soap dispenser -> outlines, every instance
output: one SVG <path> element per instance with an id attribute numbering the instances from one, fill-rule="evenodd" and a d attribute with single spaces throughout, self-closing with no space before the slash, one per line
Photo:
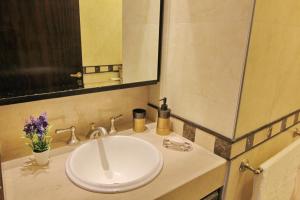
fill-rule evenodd
<path id="1" fill-rule="evenodd" d="M 169 135 L 171 133 L 170 120 L 171 111 L 168 107 L 167 103 L 167 99 L 165 96 L 164 98 L 159 101 L 163 101 L 163 103 L 158 111 L 157 129 L 157 134 L 160 135 Z"/>

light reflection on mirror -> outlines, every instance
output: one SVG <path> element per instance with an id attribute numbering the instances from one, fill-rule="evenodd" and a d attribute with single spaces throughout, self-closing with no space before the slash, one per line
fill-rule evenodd
<path id="1" fill-rule="evenodd" d="M 84 88 L 100 87 L 110 85 L 116 85 L 120 84 L 153 80 L 157 80 L 157 69 L 159 30 L 159 22 L 160 0 L 80 0 L 80 16 L 81 36 L 82 52 L 83 74 L 83 82 Z"/>
<path id="2" fill-rule="evenodd" d="M 25 1 L 11 0 L 0 0 L 0 100 L 18 97 L 50 94 L 76 91 L 88 88 L 95 88 L 114 85 L 157 81 L 159 48 L 160 8 L 161 0 L 38 0 L 29 0 Z"/>

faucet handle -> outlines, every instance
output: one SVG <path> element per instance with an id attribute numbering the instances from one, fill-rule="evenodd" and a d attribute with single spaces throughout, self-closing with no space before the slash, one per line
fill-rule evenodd
<path id="1" fill-rule="evenodd" d="M 76 128 L 73 126 L 69 127 L 71 128 L 60 129 L 56 129 L 55 132 L 57 134 L 59 134 L 69 132 L 75 132 Z"/>
<path id="2" fill-rule="evenodd" d="M 124 116 L 121 114 L 117 116 L 111 118 L 111 120 L 116 120 L 122 118 Z"/>
<path id="3" fill-rule="evenodd" d="M 73 126 L 69 127 L 71 128 L 62 129 L 58 129 L 54 132 L 57 134 L 65 133 L 67 132 L 71 132 L 71 134 L 70 138 L 67 143 L 67 144 L 72 145 L 79 143 L 79 139 L 76 136 L 75 132 L 76 128 Z"/>
<path id="4" fill-rule="evenodd" d="M 112 134 L 116 134 L 117 132 L 117 131 L 114 124 L 115 120 L 121 119 L 120 118 L 124 115 L 121 114 L 117 116 L 111 118 L 111 127 L 109 132 L 110 136 Z"/>

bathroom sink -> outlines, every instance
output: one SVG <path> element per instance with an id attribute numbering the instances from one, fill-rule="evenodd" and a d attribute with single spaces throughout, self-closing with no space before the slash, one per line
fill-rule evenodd
<path id="1" fill-rule="evenodd" d="M 78 186 L 88 190 L 96 192 L 112 193 L 128 191 L 147 184 L 157 176 L 161 170 L 163 165 L 163 160 L 161 152 L 154 146 L 150 143 L 141 139 L 130 136 L 110 136 L 91 141 L 80 146 L 71 153 L 66 163 L 66 173 L 70 180 Z"/>

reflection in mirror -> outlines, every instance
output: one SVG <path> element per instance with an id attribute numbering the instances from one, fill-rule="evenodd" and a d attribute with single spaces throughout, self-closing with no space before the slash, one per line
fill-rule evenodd
<path id="1" fill-rule="evenodd" d="M 0 0 L 0 99 L 53 92 L 73 91 L 116 85 L 152 81 L 157 81 L 158 65 L 161 0 L 30 0 L 26 1 L 10 0 Z"/>
<path id="2" fill-rule="evenodd" d="M 83 75 L 83 79 L 84 87 L 86 88 L 120 84 L 122 76 L 122 66 L 123 61 L 122 56 L 123 49 L 122 48 L 122 32 L 123 26 L 122 26 L 123 0 L 80 0 L 80 15 L 81 35 L 82 53 Z"/>

